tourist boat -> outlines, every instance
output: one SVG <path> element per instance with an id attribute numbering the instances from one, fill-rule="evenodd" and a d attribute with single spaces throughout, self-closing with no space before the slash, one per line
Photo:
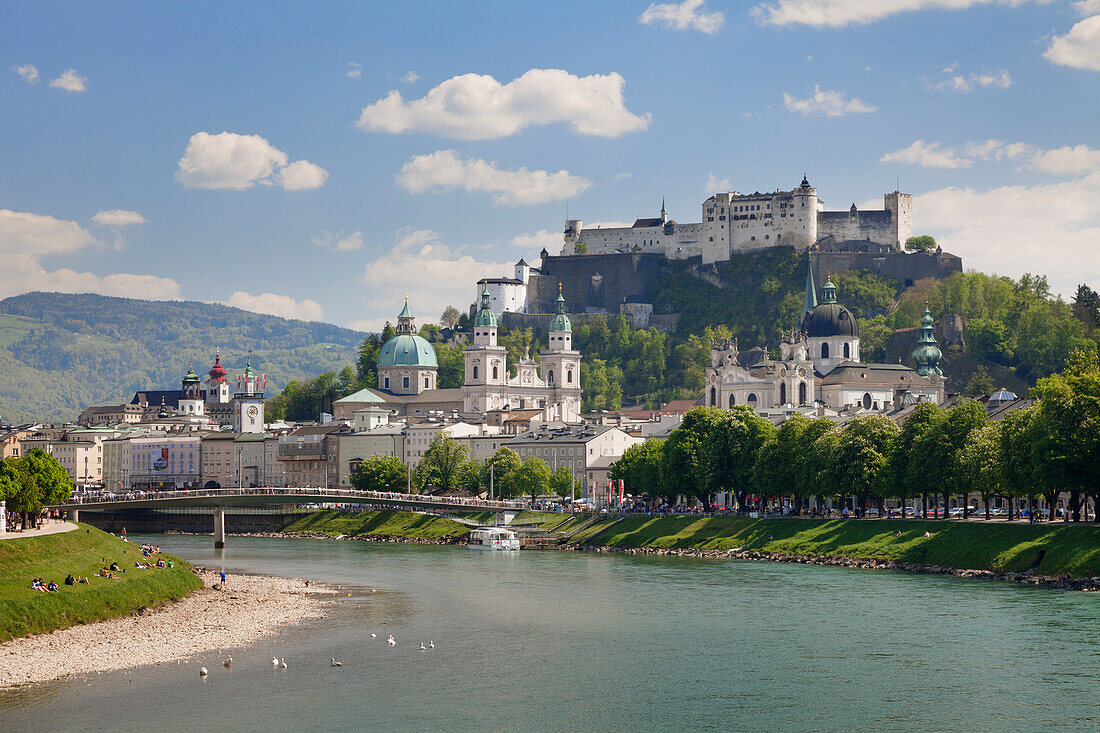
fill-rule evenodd
<path id="1" fill-rule="evenodd" d="M 473 530 L 469 533 L 467 546 L 471 549 L 486 550 L 520 550 L 520 544 L 515 532 L 505 529 L 484 527 Z"/>

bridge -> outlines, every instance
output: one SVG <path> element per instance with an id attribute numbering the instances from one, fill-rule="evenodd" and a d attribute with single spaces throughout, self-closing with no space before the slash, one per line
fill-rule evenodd
<path id="1" fill-rule="evenodd" d="M 507 521 L 527 507 L 524 502 L 497 500 L 468 499 L 452 497 L 436 497 L 429 495 L 302 487 L 284 488 L 250 488 L 204 489 L 153 492 L 95 493 L 75 496 L 66 502 L 49 506 L 50 509 L 65 511 L 73 521 L 79 521 L 80 510 L 93 511 L 187 507 L 209 507 L 215 509 L 213 526 L 216 549 L 225 547 L 225 522 L 224 509 L 228 507 L 286 505 L 318 503 L 365 504 L 398 508 L 409 508 L 423 511 L 448 512 L 472 511 L 511 514 Z"/>

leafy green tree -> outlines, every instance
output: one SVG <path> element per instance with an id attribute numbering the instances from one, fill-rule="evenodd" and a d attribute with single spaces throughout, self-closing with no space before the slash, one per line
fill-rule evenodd
<path id="1" fill-rule="evenodd" d="M 381 492 L 402 492 L 406 490 L 408 479 L 408 470 L 406 466 L 399 458 L 392 456 L 371 456 L 363 461 L 355 472 L 351 475 L 350 480 L 353 487 L 359 490 Z"/>
<path id="2" fill-rule="evenodd" d="M 1078 351 L 1069 358 L 1065 372 L 1040 380 L 1031 395 L 1040 399 L 1037 424 L 1040 428 L 1033 449 L 1037 472 L 1048 494 L 1069 491 L 1069 509 L 1074 521 L 1080 521 L 1081 497 L 1083 493 L 1098 496 L 1100 483 L 1100 367 L 1094 354 Z"/>
<path id="3" fill-rule="evenodd" d="M 970 378 L 964 391 L 965 396 L 976 397 L 991 394 L 993 390 L 993 382 L 988 372 L 984 366 L 979 364 L 975 369 Z"/>
<path id="4" fill-rule="evenodd" d="M 572 471 L 563 464 L 557 467 L 551 474 L 549 481 L 549 485 L 550 491 L 556 495 L 567 499 L 572 498 L 575 490 L 575 480 Z"/>
<path id="5" fill-rule="evenodd" d="M 589 252 L 587 244 L 581 241 L 577 241 L 574 246 L 575 254 L 581 255 L 586 254 Z"/>
<path id="6" fill-rule="evenodd" d="M 919 471 L 922 480 L 943 494 L 945 517 L 947 519 L 951 493 L 963 493 L 962 504 L 964 518 L 968 515 L 965 479 L 961 470 L 961 452 L 973 430 L 983 427 L 987 422 L 987 414 L 985 408 L 977 402 L 967 401 L 958 404 L 945 411 L 943 419 L 936 422 L 932 428 L 918 440 L 914 450 L 914 460 L 910 468 Z"/>
<path id="7" fill-rule="evenodd" d="M 8 509 L 22 514 L 24 526 L 33 526 L 43 506 L 62 503 L 72 496 L 73 485 L 66 471 L 54 457 L 39 448 L 33 448 L 21 458 L 4 460 L 0 475 L 4 477 L 0 482 L 5 486 L 4 491 L 9 493 L 7 500 L 9 504 Z"/>
<path id="8" fill-rule="evenodd" d="M 843 494 L 858 496 L 861 510 L 865 511 L 868 500 L 875 501 L 882 517 L 884 512 L 889 460 L 894 442 L 900 431 L 892 420 L 882 415 L 866 415 L 854 418 L 846 423 L 829 457 L 829 474 Z"/>
<path id="9" fill-rule="evenodd" d="M 704 498 L 708 495 L 707 482 L 706 441 L 710 432 L 721 418 L 722 412 L 719 408 L 696 406 L 687 411 L 680 426 L 670 434 L 663 447 L 660 468 L 660 489 L 662 498 L 672 504 L 680 494 Z"/>
<path id="10" fill-rule="evenodd" d="M 834 473 L 835 464 L 832 460 L 832 456 L 839 444 L 842 429 L 834 425 L 820 434 L 808 448 L 806 473 L 814 475 L 813 481 L 817 488 L 815 493 L 821 498 L 832 497 L 842 500 L 844 499 L 841 487 L 842 477 Z"/>
<path id="11" fill-rule="evenodd" d="M 462 469 L 467 460 L 468 450 L 444 432 L 440 432 L 432 441 L 427 450 L 414 470 L 415 485 L 422 490 L 429 487 L 441 489 L 449 489 L 457 487 L 462 476 Z"/>
<path id="12" fill-rule="evenodd" d="M 538 497 L 547 493 L 550 488 L 551 471 L 543 460 L 535 456 L 528 456 L 523 462 L 520 468 L 512 474 L 512 481 L 518 494 L 529 496 L 532 504 L 537 501 Z"/>
<path id="13" fill-rule="evenodd" d="M 775 438 L 776 429 L 769 421 L 758 416 L 749 405 L 738 405 L 727 411 L 705 408 L 709 410 L 717 410 L 717 419 L 710 428 L 703 442 L 704 472 L 704 491 L 696 494 L 700 499 L 709 504 L 711 495 L 726 488 L 737 494 L 739 507 L 744 505 L 746 495 L 751 491 L 754 466 L 758 452 Z"/>
<path id="14" fill-rule="evenodd" d="M 993 319 L 973 318 L 966 325 L 966 338 L 969 349 L 974 353 L 987 359 L 1000 360 L 1007 347 L 1004 323 Z"/>
<path id="15" fill-rule="evenodd" d="M 622 480 L 627 490 L 632 494 L 656 498 L 660 495 L 660 472 L 663 442 L 655 439 L 650 439 L 642 443 L 634 445 L 627 449 L 621 458 L 611 466 L 610 477 L 614 481 Z"/>
<path id="16" fill-rule="evenodd" d="M 910 236 L 906 241 L 904 246 L 907 251 L 914 252 L 930 252 L 936 249 L 936 241 L 932 236 L 926 235 Z"/>
<path id="17" fill-rule="evenodd" d="M 459 310 L 451 305 L 447 305 L 440 318 L 440 324 L 443 328 L 452 330 L 457 327 L 461 314 Z"/>
<path id="18" fill-rule="evenodd" d="M 999 424 L 993 423 L 973 430 L 969 435 L 960 456 L 960 468 L 963 481 L 970 491 L 981 493 L 986 520 L 990 520 L 990 505 L 994 497 L 1000 494 L 1002 489 L 1001 478 L 1002 457 Z"/>
<path id="19" fill-rule="evenodd" d="M 483 466 L 481 480 L 482 486 L 492 486 L 494 498 L 506 499 L 518 496 L 519 492 L 513 481 L 515 472 L 521 467 L 522 462 L 518 454 L 512 449 L 502 446 L 490 458 Z"/>
<path id="20" fill-rule="evenodd" d="M 1000 423 L 1000 437 L 1002 462 L 1001 467 L 1001 482 L 1010 498 L 1009 507 L 1009 520 L 1013 517 L 1011 497 L 1032 500 L 1041 494 L 1037 481 L 1037 470 L 1033 459 L 1032 424 L 1038 412 L 1037 406 L 1009 412 Z M 1032 510 L 1029 514 L 1029 521 L 1034 522 L 1036 513 Z"/>
<path id="21" fill-rule="evenodd" d="M 1085 332 L 1090 337 L 1096 337 L 1100 327 L 1100 294 L 1084 284 L 1080 284 L 1077 289 L 1071 309 L 1072 315 L 1080 321 Z"/>
<path id="22" fill-rule="evenodd" d="M 896 495 L 903 500 L 908 498 L 922 496 L 922 512 L 926 517 L 927 505 L 927 495 L 931 486 L 930 478 L 923 473 L 921 463 L 924 455 L 917 455 L 918 442 L 943 418 L 943 412 L 936 404 L 929 402 L 920 402 L 905 420 L 901 430 L 895 441 L 890 459 L 888 476 Z"/>
<path id="23" fill-rule="evenodd" d="M 481 494 L 482 490 L 485 485 L 482 481 L 482 477 L 485 472 L 486 462 L 475 459 L 472 459 L 463 465 L 458 483 L 464 489 L 472 496 L 477 496 Z"/>

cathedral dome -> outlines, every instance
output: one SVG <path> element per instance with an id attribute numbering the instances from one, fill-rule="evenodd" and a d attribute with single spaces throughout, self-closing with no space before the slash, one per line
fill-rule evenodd
<path id="1" fill-rule="evenodd" d="M 377 363 L 377 367 L 402 366 L 416 366 L 437 368 L 438 364 L 434 349 L 428 341 L 419 335 L 406 333 L 396 335 L 388 340 L 381 348 Z"/>
<path id="2" fill-rule="evenodd" d="M 847 308 L 836 302 L 836 287 L 832 282 L 828 278 L 823 288 L 824 300 L 808 311 L 802 319 L 802 330 L 808 338 L 841 336 L 848 337 L 858 337 L 858 325 L 854 316 Z"/>

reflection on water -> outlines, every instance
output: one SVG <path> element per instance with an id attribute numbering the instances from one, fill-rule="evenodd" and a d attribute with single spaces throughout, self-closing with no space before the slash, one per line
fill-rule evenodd
<path id="1" fill-rule="evenodd" d="M 234 653 L 233 669 L 222 668 L 218 651 L 196 656 L 192 661 L 70 679 L 0 694 L 0 730 L 193 730 L 212 729 L 327 730 L 331 729 L 496 730 L 936 730 L 1001 731 L 1096 730 L 1100 721 L 1095 695 L 1100 676 L 1100 597 L 971 580 L 793 565 L 549 552 L 491 553 L 452 547 L 230 537 L 227 550 L 213 550 L 210 537 L 158 536 L 153 541 L 193 562 L 238 572 L 304 577 L 346 587 L 328 616 Z M 286 658 L 288 669 L 272 668 L 271 656 Z M 212 670 L 205 680 L 196 673 L 201 663 Z M 421 653 L 419 644 L 430 639 L 437 647 Z M 392 648 L 384 642 L 391 632 L 399 642 Z M 331 669 L 330 656 L 344 664 Z"/>

